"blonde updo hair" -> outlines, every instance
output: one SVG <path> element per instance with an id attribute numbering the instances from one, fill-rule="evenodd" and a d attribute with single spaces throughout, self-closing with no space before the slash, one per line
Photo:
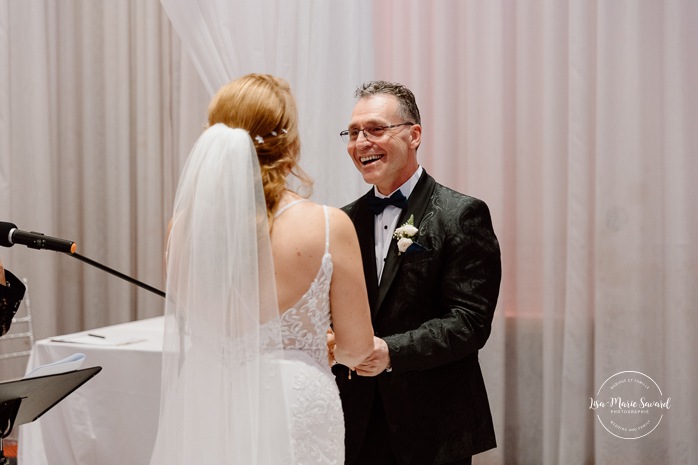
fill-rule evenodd
<path id="1" fill-rule="evenodd" d="M 287 188 L 286 179 L 289 174 L 295 175 L 308 190 L 312 184 L 311 180 L 303 171 L 298 164 L 300 156 L 300 140 L 298 132 L 298 119 L 296 105 L 289 85 L 285 80 L 271 75 L 261 74 L 249 74 L 231 82 L 219 89 L 209 105 L 209 126 L 219 123 L 223 123 L 232 128 L 240 128 L 248 131 L 254 142 L 261 170 L 268 217 L 271 225 L 274 213 L 284 192 Z"/>

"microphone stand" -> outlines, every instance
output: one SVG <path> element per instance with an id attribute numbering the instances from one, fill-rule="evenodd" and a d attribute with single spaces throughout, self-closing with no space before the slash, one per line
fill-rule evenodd
<path id="1" fill-rule="evenodd" d="M 166 297 L 165 292 L 151 286 L 126 275 L 93 260 L 74 252 L 69 253 L 67 252 L 60 252 L 66 254 L 91 265 L 129 282 L 149 291 L 162 297 Z"/>

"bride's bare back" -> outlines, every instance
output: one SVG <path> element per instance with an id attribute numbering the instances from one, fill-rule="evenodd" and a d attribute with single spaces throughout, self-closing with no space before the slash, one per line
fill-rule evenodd
<path id="1" fill-rule="evenodd" d="M 359 246 L 353 225 L 348 217 L 342 211 L 335 208 L 329 208 L 329 247 L 334 269 L 330 290 L 330 306 L 336 346 L 333 353 L 338 362 L 351 367 L 355 366 L 371 353 L 373 348 L 373 334 Z M 325 217 L 322 206 L 310 201 L 304 201 L 291 206 L 274 219 L 271 235 L 271 243 L 274 262 L 279 310 L 283 312 L 297 303 L 306 292 L 318 274 L 325 249 Z M 287 194 L 280 204 L 280 209 L 299 198 L 293 194 Z"/>

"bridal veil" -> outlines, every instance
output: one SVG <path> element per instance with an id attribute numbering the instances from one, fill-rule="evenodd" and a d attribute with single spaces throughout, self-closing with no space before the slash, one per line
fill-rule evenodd
<path id="1" fill-rule="evenodd" d="M 167 248 L 167 290 L 163 355 L 161 408 L 158 434 L 151 465 L 193 464 L 252 465 L 293 464 L 290 419 L 278 360 L 283 359 L 283 353 L 266 207 L 259 165 L 252 139 L 246 131 L 217 123 L 203 132 L 189 156 L 178 185 Z"/>

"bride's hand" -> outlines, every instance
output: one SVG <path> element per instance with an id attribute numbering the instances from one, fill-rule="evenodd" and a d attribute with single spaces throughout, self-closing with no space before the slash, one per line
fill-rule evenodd
<path id="1" fill-rule="evenodd" d="M 327 337 L 328 359 L 328 363 L 330 367 L 334 366 L 337 362 L 334 357 L 335 339 L 334 333 L 332 329 L 328 327 L 327 333 Z"/>

